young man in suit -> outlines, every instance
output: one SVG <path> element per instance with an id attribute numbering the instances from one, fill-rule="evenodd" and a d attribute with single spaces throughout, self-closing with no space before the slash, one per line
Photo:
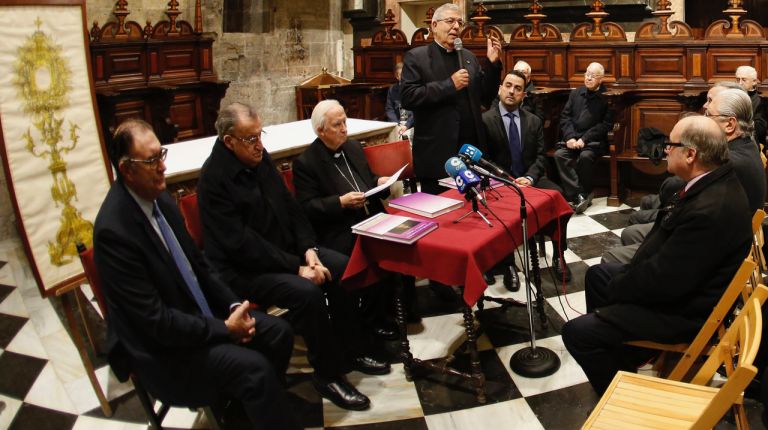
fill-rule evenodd
<path id="1" fill-rule="evenodd" d="M 151 394 L 164 402 L 194 406 L 216 404 L 222 398 L 241 401 L 254 429 L 301 429 L 287 403 L 282 381 L 293 347 L 292 330 L 284 320 L 249 310 L 248 301 L 241 302 L 228 288 L 211 276 L 205 263 L 185 229 L 183 220 L 171 197 L 165 191 L 164 162 L 167 150 L 163 148 L 149 125 L 141 120 L 129 120 L 119 125 L 107 151 L 118 175 L 97 216 L 94 232 L 94 257 L 106 297 L 108 330 L 107 345 L 110 363 L 117 376 L 125 379 L 130 372 L 135 372 Z"/>
<path id="2" fill-rule="evenodd" d="M 498 89 L 499 102 L 493 105 L 482 116 L 488 139 L 488 157 L 505 169 L 515 178 L 515 182 L 521 186 L 530 186 L 562 192 L 561 188 L 546 177 L 546 163 L 542 121 L 537 116 L 522 108 L 525 97 L 525 76 L 521 71 L 514 70 L 507 73 Z M 558 280 L 570 281 L 570 272 L 563 257 L 563 253 L 566 246 L 566 225 L 561 225 L 561 236 L 553 239 L 553 250 L 552 265 Z M 513 291 L 519 290 L 519 280 L 514 266 L 508 265 L 504 273 L 504 285 Z"/>
<path id="3" fill-rule="evenodd" d="M 453 44 L 464 26 L 457 4 L 447 3 L 436 9 L 432 17 L 431 26 L 434 42 L 428 45 L 414 48 L 405 53 L 401 87 L 402 107 L 413 112 L 414 120 L 413 155 L 415 172 L 424 193 L 439 194 L 445 189 L 437 184 L 439 179 L 446 176 L 444 164 L 447 159 L 456 155 L 463 144 L 471 144 L 482 150 L 486 150 L 481 118 L 481 106 L 489 106 L 499 84 L 502 65 L 500 60 L 501 42 L 495 38 L 488 38 L 487 43 L 487 59 L 480 62 L 472 52 L 466 49 L 462 49 L 463 64 L 459 64 L 459 56 Z"/>

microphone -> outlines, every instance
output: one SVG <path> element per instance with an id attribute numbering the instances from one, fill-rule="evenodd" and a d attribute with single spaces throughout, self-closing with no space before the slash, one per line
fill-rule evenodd
<path id="1" fill-rule="evenodd" d="M 457 37 L 454 41 L 454 49 L 456 50 L 458 58 L 459 65 L 459 69 L 466 68 L 464 67 L 463 48 L 463 43 L 461 39 Z"/>
<path id="2" fill-rule="evenodd" d="M 459 155 L 463 160 L 471 165 L 478 165 L 486 169 L 490 172 L 498 176 L 513 179 L 512 176 L 503 169 L 492 162 L 481 157 L 484 154 L 477 148 L 469 144 L 465 144 L 460 148 Z"/>
<path id="3" fill-rule="evenodd" d="M 455 179 L 460 171 L 468 169 L 463 161 L 457 157 L 450 157 L 445 163 L 444 167 L 446 172 L 451 178 Z"/>
<path id="4" fill-rule="evenodd" d="M 465 199 L 471 201 L 476 200 L 483 204 L 488 209 L 488 205 L 483 196 L 476 190 L 476 185 L 480 183 L 481 179 L 471 170 L 465 168 L 460 170 L 454 179 L 458 190 L 460 193 L 465 195 Z"/>

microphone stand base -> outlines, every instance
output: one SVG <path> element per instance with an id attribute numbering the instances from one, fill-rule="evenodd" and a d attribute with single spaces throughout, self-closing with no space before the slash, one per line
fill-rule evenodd
<path id="1" fill-rule="evenodd" d="M 534 348 L 530 347 L 526 347 L 516 352 L 510 359 L 510 367 L 516 373 L 522 376 L 532 378 L 545 377 L 553 374 L 560 368 L 560 359 L 552 350 L 538 346 Z"/>

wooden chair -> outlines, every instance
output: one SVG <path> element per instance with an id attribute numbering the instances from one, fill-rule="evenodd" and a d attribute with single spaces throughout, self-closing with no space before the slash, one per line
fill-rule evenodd
<path id="1" fill-rule="evenodd" d="M 758 209 L 753 216 L 752 221 L 752 225 L 753 241 L 750 253 L 757 266 L 753 275 L 750 281 L 754 287 L 763 282 L 763 275 L 767 270 L 765 257 L 763 252 L 764 238 L 762 224 L 766 216 L 766 212 L 762 209 Z"/>
<path id="2" fill-rule="evenodd" d="M 417 185 L 413 167 L 413 161 L 410 141 L 406 140 L 399 141 L 369 146 L 363 148 L 364 153 L 371 170 L 375 175 L 382 176 L 390 176 L 399 170 L 403 165 L 408 164 L 400 176 L 400 180 L 407 184 L 411 192 L 417 192 Z"/>
<path id="3" fill-rule="evenodd" d="M 685 383 L 621 371 L 616 376 L 581 429 L 690 429 L 695 430 L 712 429 L 720 420 L 729 408 L 740 405 L 743 399 L 743 391 L 755 376 L 758 370 L 752 365 L 759 346 L 762 332 L 762 315 L 759 299 L 750 299 L 706 362 L 696 374 L 691 383 Z M 711 381 L 721 366 L 726 368 L 727 381 L 719 388 L 704 385 Z M 737 417 L 737 427 L 741 429 L 749 428 L 743 414 Z M 762 284 L 758 289 L 767 290 Z"/>
<path id="4" fill-rule="evenodd" d="M 691 343 L 667 344 L 642 340 L 625 342 L 629 345 L 662 351 L 662 355 L 655 366 L 658 370 L 666 357 L 667 352 L 682 353 L 682 357 L 666 378 L 672 380 L 682 381 L 695 362 L 702 354 L 707 355 L 711 346 L 716 343 L 716 334 L 725 332 L 725 324 L 728 320 L 728 317 L 739 297 L 750 297 L 752 290 L 749 281 L 757 265 L 748 256 L 740 266 L 718 302 L 712 311 L 697 335 Z M 748 293 L 745 293 L 744 289 L 748 289 Z"/>
<path id="5" fill-rule="evenodd" d="M 162 430 L 162 422 L 171 406 L 182 407 L 188 407 L 188 405 L 173 405 L 161 402 L 159 409 L 155 409 L 155 403 L 153 397 L 146 390 L 137 375 L 132 372 L 130 378 L 134 386 L 137 395 L 150 423 L 150 428 L 160 430 Z M 97 300 L 98 305 L 102 315 L 106 317 L 106 307 L 99 275 L 93 259 L 93 248 L 86 249 L 81 243 L 78 248 L 80 258 L 91 289 Z M 219 430 L 219 422 L 210 407 L 206 406 L 201 408 L 206 416 L 208 422 L 214 430 Z"/>

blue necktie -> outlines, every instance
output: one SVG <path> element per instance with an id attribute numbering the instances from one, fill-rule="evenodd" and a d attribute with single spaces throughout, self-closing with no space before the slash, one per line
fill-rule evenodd
<path id="1" fill-rule="evenodd" d="M 177 240 L 175 235 L 163 215 L 155 201 L 153 205 L 153 216 L 157 222 L 161 233 L 171 255 L 197 305 L 205 316 L 212 317 L 213 315 L 200 287 L 196 277 L 187 258 Z"/>
<path id="2" fill-rule="evenodd" d="M 520 177 L 524 172 L 524 168 L 522 158 L 522 147 L 520 141 L 520 135 L 514 119 L 516 115 L 512 111 L 505 114 L 510 120 L 508 132 L 509 147 L 512 160 L 511 167 L 513 177 Z"/>

